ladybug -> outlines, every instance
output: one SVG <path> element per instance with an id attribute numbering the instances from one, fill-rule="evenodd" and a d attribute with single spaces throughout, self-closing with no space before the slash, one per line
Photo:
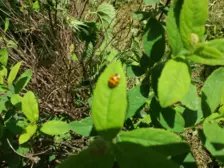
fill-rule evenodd
<path id="1" fill-rule="evenodd" d="M 120 75 L 119 74 L 115 74 L 111 76 L 108 82 L 108 86 L 111 88 L 113 88 L 117 86 L 119 84 L 120 80 Z"/>

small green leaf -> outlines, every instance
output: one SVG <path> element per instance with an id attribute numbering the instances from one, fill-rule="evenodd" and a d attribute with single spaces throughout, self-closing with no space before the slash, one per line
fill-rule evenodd
<path id="1" fill-rule="evenodd" d="M 38 0 L 36 0 L 33 4 L 32 8 L 35 10 L 39 9 L 40 8 Z"/>
<path id="2" fill-rule="evenodd" d="M 0 63 L 6 67 L 8 62 L 8 53 L 7 49 L 4 48 L 0 50 Z"/>
<path id="3" fill-rule="evenodd" d="M 221 102 L 221 98 L 223 94 L 224 85 L 224 81 L 220 79 L 224 79 L 224 68 L 220 68 L 216 70 L 215 70 L 206 80 L 202 89 L 202 107 L 203 113 L 207 115 L 207 116 L 214 112 L 215 112 L 216 109 Z"/>
<path id="4" fill-rule="evenodd" d="M 224 121 L 224 117 L 217 113 L 214 113 L 205 119 L 205 120 L 203 124 L 203 131 L 205 135 L 207 140 L 214 145 L 214 148 L 216 144 L 218 148 L 218 144 L 221 148 L 221 144 L 223 147 L 224 143 L 223 141 L 224 137 L 224 129 L 223 129 L 221 121 Z"/>
<path id="5" fill-rule="evenodd" d="M 66 133 L 70 130 L 70 126 L 67 122 L 61 121 L 54 120 L 50 121 L 47 121 L 46 124 L 45 122 L 41 128 L 41 132 L 42 132 L 49 135 L 62 135 Z"/>
<path id="6" fill-rule="evenodd" d="M 167 34 L 170 47 L 171 45 L 172 53 L 175 55 L 173 56 L 177 56 L 181 51 L 184 47 L 183 48 L 183 43 L 180 35 L 179 28 L 179 18 L 181 7 L 183 2 L 182 0 L 178 0 L 173 3 L 169 10 L 167 21 L 166 23 L 167 27 Z"/>
<path id="7" fill-rule="evenodd" d="M 165 64 L 158 82 L 158 96 L 160 104 L 163 108 L 167 107 L 181 100 L 183 97 L 188 91 L 190 86 L 191 80 L 191 78 L 188 64 L 182 59 L 171 59 Z"/>
<path id="8" fill-rule="evenodd" d="M 9 18 L 7 18 L 5 19 L 5 23 L 4 32 L 6 32 L 8 30 L 9 26 Z"/>
<path id="9" fill-rule="evenodd" d="M 29 69 L 25 71 L 17 80 L 15 84 L 15 93 L 19 93 L 20 91 L 24 89 L 31 79 L 32 77 L 32 70 Z"/>
<path id="10" fill-rule="evenodd" d="M 28 125 L 25 129 L 25 132 L 24 133 L 20 135 L 19 140 L 19 144 L 22 144 L 28 141 L 35 133 L 37 129 L 37 125 L 30 125 L 32 124 Z"/>
<path id="11" fill-rule="evenodd" d="M 21 103 L 23 98 L 18 94 L 14 94 L 12 95 L 10 100 L 13 105 L 15 105 L 19 103 Z"/>
<path id="12" fill-rule="evenodd" d="M 186 95 L 181 99 L 181 103 L 187 107 L 188 108 L 194 111 L 196 111 L 198 109 L 199 103 L 199 98 L 197 93 L 197 89 L 195 85 L 191 84 L 190 87 L 190 88 Z"/>
<path id="13" fill-rule="evenodd" d="M 33 92 L 29 91 L 24 95 L 24 96 L 22 100 L 22 110 L 25 115 L 30 122 L 35 123 L 37 122 L 39 118 L 39 114 L 38 103 L 35 96 Z"/>
<path id="14" fill-rule="evenodd" d="M 98 80 L 94 92 L 92 106 L 92 112 L 93 122 L 97 131 L 101 132 L 103 135 L 109 138 L 113 138 L 121 128 L 123 126 L 125 118 L 127 104 L 126 85 L 126 80 L 123 68 L 120 62 L 114 62 L 108 66 L 101 75 Z M 120 76 L 120 82 L 114 88 L 110 88 L 108 84 L 110 77 L 114 75 L 115 74 L 121 75 Z"/>
<path id="15" fill-rule="evenodd" d="M 161 24 L 155 19 L 151 18 L 147 24 L 144 32 L 143 39 L 143 45 L 145 54 L 149 57 L 150 57 L 153 62 L 156 62 L 160 60 L 163 55 L 165 51 L 165 39 L 164 30 Z"/>
<path id="16" fill-rule="evenodd" d="M 23 62 L 18 62 L 17 64 L 12 67 L 8 77 L 8 86 L 10 86 L 15 79 L 19 70 L 22 63 Z"/>
<path id="17" fill-rule="evenodd" d="M 180 17 L 180 31 L 182 39 L 183 42 L 186 49 L 191 49 L 194 47 L 195 43 L 197 43 L 202 40 L 205 30 L 205 24 L 207 20 L 208 16 L 208 0 L 184 0 L 184 2 L 182 6 Z"/>
<path id="18" fill-rule="evenodd" d="M 185 122 L 183 118 L 180 113 L 169 107 L 167 108 L 161 108 L 159 104 L 156 100 L 155 97 L 151 102 L 150 109 L 150 113 L 153 124 L 158 127 L 162 127 L 161 126 L 167 129 L 168 130 L 176 132 L 183 132 L 184 130 Z"/>
<path id="19" fill-rule="evenodd" d="M 78 60 L 77 56 L 74 54 L 71 56 L 72 61 L 74 61 L 74 62 Z"/>
<path id="20" fill-rule="evenodd" d="M 92 132 L 93 125 L 92 118 L 90 117 L 88 117 L 79 121 L 74 121 L 70 123 L 69 122 L 70 128 L 70 129 L 76 133 L 81 135 L 84 136 L 90 136 L 91 130 Z"/>
<path id="21" fill-rule="evenodd" d="M 146 98 L 142 95 L 141 90 L 140 84 L 139 86 L 137 86 L 128 91 L 128 106 L 127 110 L 126 119 L 133 116 L 140 108 L 141 110 L 141 108 L 144 104 L 146 100 Z"/>
<path id="22" fill-rule="evenodd" d="M 0 65 L 0 84 L 4 84 L 4 78 L 7 77 L 7 73 L 8 73 L 6 68 L 5 67 Z"/>
<path id="23" fill-rule="evenodd" d="M 186 57 L 187 58 L 192 61 L 197 63 L 211 65 L 224 65 L 224 50 L 222 46 L 224 45 L 224 39 L 217 39 L 205 43 L 199 44 L 196 46 L 193 52 L 193 54 Z"/>

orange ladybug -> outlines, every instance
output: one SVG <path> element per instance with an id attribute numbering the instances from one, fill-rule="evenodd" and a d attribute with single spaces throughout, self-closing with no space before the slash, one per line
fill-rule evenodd
<path id="1" fill-rule="evenodd" d="M 112 88 L 116 87 L 119 83 L 120 81 L 120 75 L 119 74 L 115 74 L 111 76 L 108 82 L 109 87 Z"/>

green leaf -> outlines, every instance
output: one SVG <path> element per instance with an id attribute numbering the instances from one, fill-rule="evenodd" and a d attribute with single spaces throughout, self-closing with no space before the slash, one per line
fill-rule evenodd
<path id="1" fill-rule="evenodd" d="M 201 1 L 195 0 L 185 0 L 182 6 L 180 17 L 180 31 L 182 39 L 183 42 L 186 49 L 192 49 L 196 43 L 197 43 L 202 40 L 205 30 L 205 24 L 207 20 L 208 16 L 208 0 L 199 0 Z"/>
<path id="2" fill-rule="evenodd" d="M 127 110 L 126 119 L 132 117 L 140 108 L 141 110 L 141 108 L 144 104 L 146 100 L 146 98 L 142 95 L 141 90 L 141 89 L 140 85 L 137 86 L 128 91 L 128 106 Z"/>
<path id="3" fill-rule="evenodd" d="M 35 96 L 33 92 L 29 91 L 24 95 L 24 96 L 22 100 L 22 111 L 30 122 L 35 123 L 37 122 L 39 118 L 39 114 L 38 103 Z"/>
<path id="4" fill-rule="evenodd" d="M 112 138 L 112 137 L 116 136 L 117 133 L 123 125 L 124 123 L 126 112 L 127 103 L 126 86 L 126 80 L 123 68 L 120 62 L 113 62 L 106 68 L 99 78 L 97 82 L 96 87 L 94 91 L 92 106 L 92 112 L 93 122 L 97 131 L 101 132 L 104 136 Z M 115 74 L 119 74 L 120 76 L 120 81 L 116 87 L 112 88 L 109 87 L 108 83 L 110 79 L 110 77 Z"/>
<path id="5" fill-rule="evenodd" d="M 183 59 L 171 59 L 165 64 L 158 82 L 158 96 L 160 104 L 163 108 L 167 107 L 181 100 L 184 95 L 188 92 L 190 86 L 191 80 L 191 78 L 188 65 Z"/>
<path id="6" fill-rule="evenodd" d="M 5 110 L 6 111 L 7 110 L 6 107 L 6 102 L 8 101 L 8 97 L 6 96 L 1 96 L 0 103 L 0 113 Z"/>
<path id="7" fill-rule="evenodd" d="M 224 117 L 217 113 L 214 113 L 205 119 L 205 120 L 203 124 L 203 130 L 207 140 L 211 143 L 212 143 L 215 148 L 217 147 L 217 150 L 220 147 L 224 148 L 224 141 L 223 143 L 224 135 L 224 131 L 221 120 L 222 121 L 224 121 Z"/>
<path id="8" fill-rule="evenodd" d="M 7 49 L 4 48 L 0 50 L 0 63 L 6 67 L 8 62 L 8 53 Z"/>
<path id="9" fill-rule="evenodd" d="M 111 153 L 105 145 L 101 143 L 101 146 L 99 143 L 99 147 L 94 150 L 90 149 L 92 148 L 86 149 L 84 150 L 77 155 L 72 155 L 70 156 L 57 167 L 58 168 L 94 168 L 92 167 L 101 168 L 111 168 L 113 167 L 114 159 L 113 155 Z"/>
<path id="10" fill-rule="evenodd" d="M 25 71 L 17 80 L 15 84 L 15 93 L 19 93 L 20 91 L 24 89 L 31 79 L 32 77 L 32 70 L 29 69 Z"/>
<path id="11" fill-rule="evenodd" d="M 71 56 L 72 61 L 74 61 L 74 62 L 78 60 L 77 56 L 74 54 Z"/>
<path id="12" fill-rule="evenodd" d="M 150 57 L 153 62 L 156 62 L 160 60 L 163 55 L 165 51 L 165 39 L 164 30 L 161 24 L 156 19 L 152 18 L 148 21 L 148 22 L 145 29 L 143 37 L 143 45 L 145 54 L 149 57 Z"/>
<path id="13" fill-rule="evenodd" d="M 167 33 L 169 45 L 171 46 L 172 52 L 175 55 L 173 56 L 177 56 L 181 51 L 184 47 L 183 48 L 183 43 L 180 35 L 179 28 L 179 17 L 181 8 L 183 1 L 184 0 L 178 0 L 173 3 L 169 10 L 168 17 L 166 23 Z"/>
<path id="14" fill-rule="evenodd" d="M 19 70 L 22 63 L 23 62 L 18 62 L 17 64 L 12 67 L 8 77 L 8 86 L 10 86 L 15 79 Z"/>
<path id="15" fill-rule="evenodd" d="M 202 130 L 199 130 L 199 134 L 200 138 L 203 143 L 203 144 L 206 148 L 212 155 L 214 157 L 220 161 L 224 162 L 224 150 L 223 145 L 218 144 L 215 146 L 219 148 L 215 148 L 214 144 L 213 144 L 207 140 L 205 135 L 204 134 Z M 217 133 L 216 136 L 218 135 Z M 212 115 L 214 115 L 213 113 Z"/>
<path id="16" fill-rule="evenodd" d="M 173 157 L 172 156 L 172 160 L 173 160 L 177 163 L 181 165 L 181 167 L 188 168 L 196 168 L 197 166 L 197 164 L 192 154 L 190 152 L 188 153 L 183 154 Z"/>
<path id="17" fill-rule="evenodd" d="M 39 9 L 40 8 L 38 0 L 36 0 L 33 4 L 32 8 L 35 10 Z"/>
<path id="18" fill-rule="evenodd" d="M 32 124 L 28 125 L 25 129 L 25 132 L 24 133 L 20 135 L 19 140 L 19 144 L 22 144 L 28 141 L 35 133 L 37 129 L 37 125 L 33 125 Z"/>
<path id="19" fill-rule="evenodd" d="M 144 3 L 147 5 L 151 5 L 155 3 L 159 3 L 161 1 L 159 0 L 144 0 Z"/>
<path id="20" fill-rule="evenodd" d="M 11 100 L 12 105 L 13 105 L 19 108 L 20 110 L 21 108 L 21 103 L 23 99 L 19 94 L 13 94 L 11 97 L 10 102 Z"/>
<path id="21" fill-rule="evenodd" d="M 155 149 L 157 148 L 146 147 L 138 144 L 126 142 L 122 142 L 115 144 L 115 154 L 116 160 L 120 168 L 140 168 L 153 167 L 153 168 L 157 167 L 161 168 L 166 167 L 175 168 L 179 168 L 179 165 L 178 165 L 173 161 L 169 159 L 161 153 L 160 153 Z"/>
<path id="22" fill-rule="evenodd" d="M 92 118 L 90 117 L 88 117 L 79 121 L 74 121 L 70 123 L 69 122 L 70 128 L 70 129 L 76 133 L 81 135 L 84 136 L 90 136 L 91 130 L 92 132 L 93 125 Z"/>
<path id="23" fill-rule="evenodd" d="M 167 131 L 163 129 L 151 128 L 142 128 L 127 132 L 121 132 L 118 136 L 117 138 L 118 142 L 116 143 L 125 142 L 126 142 L 140 145 L 145 147 L 149 147 L 164 156 L 175 156 L 189 151 L 189 148 L 187 144 L 183 141 L 181 137 L 180 137 L 174 133 Z M 132 153 L 136 153 L 134 152 L 132 151 Z"/>
<path id="24" fill-rule="evenodd" d="M 224 79 L 224 68 L 218 68 L 220 69 L 215 70 L 206 80 L 202 89 L 202 107 L 203 113 L 207 116 L 214 112 L 215 112 L 216 109 L 221 102 L 221 98 L 223 94 L 224 85 L 224 81 L 220 79 Z"/>
<path id="25" fill-rule="evenodd" d="M 49 135 L 62 135 L 66 133 L 70 130 L 70 125 L 66 122 L 62 121 L 52 120 L 53 121 L 48 121 L 42 125 L 41 130 L 40 128 L 41 132 L 42 132 Z"/>
<path id="26" fill-rule="evenodd" d="M 7 75 L 7 69 L 5 67 L 0 65 L 0 84 L 4 84 L 4 79 Z"/>
<path id="27" fill-rule="evenodd" d="M 8 30 L 9 26 L 9 18 L 7 18 L 5 19 L 5 23 L 4 32 L 6 32 Z"/>
<path id="28" fill-rule="evenodd" d="M 167 108 L 161 108 L 159 104 L 156 100 L 155 97 L 151 102 L 150 109 L 150 113 L 153 124 L 158 127 L 162 126 L 168 130 L 176 132 L 183 132 L 184 130 L 185 122 L 183 118 L 180 113 L 169 107 Z"/>
<path id="29" fill-rule="evenodd" d="M 188 108 L 194 111 L 196 111 L 198 109 L 199 103 L 199 98 L 197 93 L 197 89 L 195 85 L 191 84 L 189 90 L 185 96 L 181 99 L 181 103 L 187 107 Z"/>
<path id="30" fill-rule="evenodd" d="M 97 9 L 97 14 L 101 22 L 103 27 L 106 28 L 111 27 L 113 24 L 116 14 L 114 7 L 111 4 L 107 3 L 102 3 Z"/>
<path id="31" fill-rule="evenodd" d="M 224 50 L 222 46 L 224 45 L 224 39 L 218 39 L 197 45 L 194 50 L 192 55 L 185 57 L 192 61 L 197 63 L 211 65 L 224 65 Z"/>

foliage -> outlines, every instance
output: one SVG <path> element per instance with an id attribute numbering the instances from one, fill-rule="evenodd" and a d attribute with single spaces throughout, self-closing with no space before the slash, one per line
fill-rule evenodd
<path id="1" fill-rule="evenodd" d="M 96 1 L 83 5 L 83 10 L 74 15 L 70 10 L 73 2 L 69 1 L 48 0 L 49 1 L 24 2 L 19 9 L 14 6 L 14 11 L 18 10 L 18 15 L 24 16 L 26 11 L 30 18 L 34 18 L 33 13 L 47 13 L 49 18 L 49 26 L 43 25 L 43 34 L 47 37 L 54 37 L 51 48 L 46 49 L 60 51 L 60 57 L 54 60 L 67 67 L 58 71 L 63 71 L 62 81 L 66 86 L 66 99 L 68 99 L 68 92 L 75 92 L 75 98 L 79 97 L 75 105 L 82 108 L 88 105 L 86 99 L 82 100 L 77 92 L 86 82 L 90 93 L 86 96 L 89 100 L 91 115 L 78 120 L 55 116 L 44 116 L 45 111 L 40 106 L 39 100 L 35 93 L 26 88 L 32 78 L 33 69 L 26 69 L 22 74 L 20 71 L 24 65 L 23 61 L 18 61 L 10 67 L 10 55 L 17 46 L 8 39 L 9 34 L 16 32 L 14 28 L 18 26 L 20 30 L 25 32 L 21 23 L 17 24 L 11 23 L 9 18 L 16 17 L 2 6 L 3 13 L 8 13 L 1 22 L 3 33 L 0 42 L 4 44 L 0 51 L 0 153 L 11 153 L 0 159 L 12 167 L 41 165 L 45 157 L 30 153 L 36 144 L 42 144 L 46 141 L 53 141 L 53 145 L 48 145 L 50 149 L 67 151 L 60 147 L 62 143 L 71 146 L 75 136 L 88 138 L 88 146 L 83 147 L 78 153 L 71 150 L 73 154 L 65 158 L 60 155 L 50 154 L 49 163 L 56 158 L 60 161 L 59 168 L 80 167 L 119 167 L 123 168 L 150 167 L 195 167 L 196 163 L 189 146 L 180 134 L 189 129 L 202 125 L 199 134 L 204 147 L 220 162 L 224 162 L 223 140 L 224 134 L 223 128 L 224 114 L 223 104 L 224 98 L 223 88 L 224 68 L 220 67 L 211 73 L 200 89 L 193 81 L 192 73 L 193 65 L 198 64 L 215 66 L 224 64 L 224 39 L 205 40 L 205 24 L 208 18 L 208 0 L 175 0 L 171 5 L 164 24 L 162 17 L 169 4 L 163 5 L 157 0 L 143 0 L 143 9 L 135 12 L 132 19 L 138 23 L 139 27 L 130 27 L 132 32 L 130 46 L 122 50 L 116 46 L 113 40 L 118 38 L 114 32 L 117 22 L 116 9 L 109 3 L 100 3 Z M 70 77 L 78 66 L 82 67 L 82 82 L 75 83 Z M 71 42 L 67 39 L 63 41 L 58 34 L 63 36 L 63 32 L 71 35 Z M 51 92 L 47 97 L 61 88 L 59 87 Z M 28 164 L 23 159 L 27 159 L 32 162 Z M 143 10 L 151 5 L 151 10 Z M 86 5 L 92 10 L 86 11 Z M 81 75 L 77 73 L 75 79 Z"/>

